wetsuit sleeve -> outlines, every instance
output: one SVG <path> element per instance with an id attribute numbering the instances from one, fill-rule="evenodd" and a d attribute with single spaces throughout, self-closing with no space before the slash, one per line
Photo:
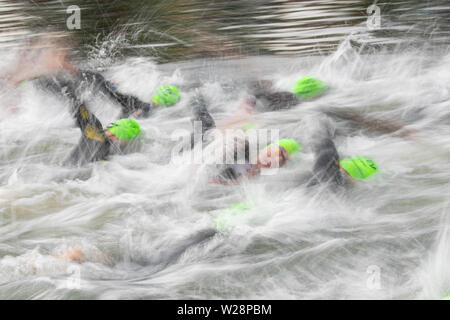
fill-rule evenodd
<path id="1" fill-rule="evenodd" d="M 239 179 L 242 178 L 232 167 L 228 167 L 224 169 L 214 178 L 213 182 L 223 184 L 227 184 L 235 182 Z"/>
<path id="2" fill-rule="evenodd" d="M 298 104 L 299 100 L 296 95 L 290 92 L 275 92 L 273 93 L 268 93 L 256 94 L 255 97 L 262 102 L 263 110 L 258 111 L 275 111 L 284 109 L 288 109 Z"/>
<path id="3" fill-rule="evenodd" d="M 109 153 L 110 146 L 110 142 L 105 133 L 104 132 L 101 122 L 86 108 L 85 104 L 81 102 L 73 96 L 73 92 L 66 94 L 73 98 L 73 105 L 72 114 L 75 119 L 77 125 L 80 129 L 82 133 L 79 143 L 65 163 L 80 165 L 90 162 L 105 160 Z"/>
<path id="4" fill-rule="evenodd" d="M 210 130 L 216 128 L 215 121 L 209 113 L 206 107 L 206 102 L 202 96 L 196 96 L 191 103 L 193 114 L 191 121 L 192 121 L 194 131 L 196 128 L 195 122 L 201 122 L 201 136 L 204 142 L 205 134 Z M 197 141 L 195 141 L 196 136 L 193 132 L 191 135 L 191 147 L 192 149 Z"/>
<path id="5" fill-rule="evenodd" d="M 76 120 L 78 127 L 81 129 L 83 136 L 89 139 L 98 141 L 103 142 L 107 139 L 103 129 L 101 122 L 88 110 L 84 104 L 80 104 L 79 106 L 75 108 L 74 116 Z"/>
<path id="6" fill-rule="evenodd" d="M 43 90 L 53 94 L 65 96 L 69 98 L 69 99 L 73 99 L 75 95 L 75 90 L 76 86 L 73 82 L 73 78 L 70 77 L 70 75 L 64 73 L 60 73 L 53 76 L 42 77 L 35 79 L 35 83 L 37 87 Z M 70 93 L 69 91 L 68 87 L 70 89 Z"/>
<path id="7" fill-rule="evenodd" d="M 331 183 L 336 186 L 340 186 L 345 184 L 345 181 L 341 173 L 340 169 L 339 160 L 339 156 L 334 143 L 330 138 L 326 138 L 321 141 L 315 146 L 316 160 L 313 169 L 313 177 L 310 181 L 309 185 L 313 185 L 321 183 Z"/>
<path id="8" fill-rule="evenodd" d="M 119 92 L 116 87 L 112 82 L 108 81 L 100 74 L 95 72 L 89 71 L 81 71 L 80 76 L 82 81 L 85 81 L 94 85 L 96 90 L 98 90 L 102 92 L 110 98 L 120 104 L 122 108 L 121 118 L 126 118 L 132 115 L 138 117 L 144 117 L 149 116 L 154 107 L 150 104 L 142 101 L 136 97 L 130 95 L 126 95 Z"/>
<path id="9" fill-rule="evenodd" d="M 365 115 L 359 112 L 350 109 L 340 108 L 329 108 L 328 110 L 324 110 L 324 113 L 331 117 L 349 121 L 356 127 L 365 129 L 383 134 L 395 133 L 399 136 L 406 137 L 414 133 L 414 131 L 410 129 L 406 128 L 407 124 L 394 121 L 390 119 L 379 119 Z"/>
<path id="10" fill-rule="evenodd" d="M 273 86 L 272 82 L 265 80 L 258 81 L 252 81 L 249 85 L 249 91 L 262 103 L 256 105 L 256 109 L 261 112 L 281 110 L 290 108 L 296 105 L 300 102 L 298 97 L 294 94 L 290 92 L 284 91 L 273 91 Z"/>

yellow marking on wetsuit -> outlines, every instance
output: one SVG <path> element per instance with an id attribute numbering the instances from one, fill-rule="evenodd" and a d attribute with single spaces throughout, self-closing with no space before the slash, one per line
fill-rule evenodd
<path id="1" fill-rule="evenodd" d="M 90 115 L 86 108 L 83 106 L 81 106 L 80 108 L 81 118 L 82 116 L 83 120 L 88 121 L 89 119 L 89 115 Z"/>
<path id="2" fill-rule="evenodd" d="M 87 125 L 84 131 L 85 138 L 86 137 L 90 139 L 95 140 L 102 142 L 106 141 L 105 140 L 105 135 L 101 132 L 95 127 L 91 125 Z"/>

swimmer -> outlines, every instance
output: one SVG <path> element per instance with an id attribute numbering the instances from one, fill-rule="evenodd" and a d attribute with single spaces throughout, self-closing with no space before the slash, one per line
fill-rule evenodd
<path id="1" fill-rule="evenodd" d="M 301 150 L 300 144 L 295 139 L 281 139 L 274 143 L 268 145 L 259 152 L 256 159 L 250 163 L 249 148 L 249 142 L 246 138 L 239 146 L 238 138 L 235 138 L 233 152 L 234 163 L 225 166 L 215 179 L 211 180 L 210 183 L 223 184 L 239 183 L 244 178 L 250 178 L 259 175 L 262 169 L 267 169 L 283 167 L 291 158 L 295 154 Z M 193 122 L 198 121 L 202 124 L 202 142 L 209 141 L 208 133 L 217 128 L 214 120 L 207 110 L 205 101 L 201 96 L 197 96 L 193 104 Z M 194 134 L 191 134 L 191 149 L 195 146 Z M 244 155 L 244 159 L 238 159 L 240 151 Z M 234 121 L 226 121 L 228 126 Z M 238 163 L 238 160 L 243 160 L 242 163 Z M 244 150 L 236 150 L 241 147 Z M 220 129 L 225 129 L 222 125 Z"/>
<path id="2" fill-rule="evenodd" d="M 307 182 L 307 187 L 311 187 L 324 184 L 330 186 L 334 192 L 344 187 L 352 186 L 358 181 L 364 180 L 370 178 L 378 172 L 378 165 L 371 159 L 359 156 L 348 157 L 340 160 L 335 146 L 333 142 L 330 138 L 324 138 L 315 147 L 316 158 L 312 173 L 307 176 L 307 179 L 302 179 L 302 182 Z M 251 205 L 245 202 L 234 204 L 220 211 L 213 219 L 212 228 L 217 232 L 227 232 L 231 230 L 242 221 L 242 216 L 252 209 Z M 285 141 L 277 143 L 285 146 L 285 148 L 291 152 L 297 148 L 296 143 L 290 139 L 281 139 Z"/>
<path id="3" fill-rule="evenodd" d="M 321 96 L 326 91 L 327 87 L 323 82 L 310 76 L 306 76 L 299 79 L 295 84 L 291 92 L 287 91 L 273 91 L 273 86 L 271 82 L 266 80 L 256 81 L 252 82 L 249 86 L 249 92 L 261 103 L 256 106 L 257 111 L 262 112 L 271 111 L 275 111 L 292 108 L 300 103 Z"/>
<path id="4" fill-rule="evenodd" d="M 109 155 L 116 153 L 123 153 L 128 145 L 138 137 L 141 131 L 139 125 L 135 120 L 127 118 L 123 118 L 110 124 L 105 130 L 100 121 L 87 108 L 84 103 L 80 102 L 73 91 L 68 90 L 65 94 L 71 98 L 73 107 L 72 114 L 76 121 L 77 126 L 81 129 L 82 135 L 78 145 L 72 152 L 64 164 L 76 165 L 80 166 L 90 162 L 106 160 Z"/>
<path id="5" fill-rule="evenodd" d="M 159 253 L 158 255 L 147 257 L 132 258 L 131 262 L 142 266 L 146 266 L 150 265 L 157 266 L 164 268 L 177 262 L 187 250 L 200 245 L 212 239 L 217 233 L 213 228 L 208 228 L 199 230 L 193 234 L 177 241 L 173 244 L 165 246 Z M 100 252 L 99 250 L 91 250 L 80 243 L 79 245 L 73 245 L 62 250 L 55 257 L 59 259 L 80 264 L 87 262 L 100 263 L 112 266 L 114 265 L 114 258 L 110 255 L 104 252 Z"/>
<path id="6" fill-rule="evenodd" d="M 64 48 L 60 40 L 43 38 L 33 42 L 19 59 L 17 66 L 3 77 L 5 81 L 4 87 L 9 88 L 25 85 L 27 81 L 35 80 L 38 87 L 45 89 L 57 94 L 63 94 L 68 86 L 78 95 L 83 89 L 90 88 L 94 92 L 101 92 L 116 102 L 121 105 L 122 111 L 119 118 L 126 118 L 130 117 L 139 118 L 148 117 L 157 108 L 173 106 L 180 101 L 181 97 L 179 89 L 172 85 L 160 86 L 152 96 L 152 100 L 147 103 L 132 95 L 127 95 L 118 91 L 115 84 L 105 79 L 101 74 L 97 72 L 80 69 L 68 61 L 68 49 Z"/>
<path id="7" fill-rule="evenodd" d="M 79 70 L 76 74 L 75 83 L 77 88 L 81 88 L 91 86 L 93 92 L 101 92 L 103 93 L 121 106 L 121 111 L 120 118 L 126 118 L 130 117 L 137 118 L 145 118 L 150 116 L 153 112 L 159 108 L 172 106 L 176 104 L 180 101 L 181 97 L 179 89 L 172 85 L 167 85 L 159 87 L 149 103 L 141 101 L 140 99 L 132 95 L 127 95 L 119 92 L 115 84 L 107 80 L 99 73 L 91 71 L 85 71 Z M 57 79 L 54 78 L 50 79 L 43 79 L 40 84 L 48 88 L 53 87 L 60 88 L 66 86 L 67 82 L 58 83 Z"/>
<path id="8" fill-rule="evenodd" d="M 341 160 L 331 136 L 328 130 L 326 136 L 319 138 L 313 147 L 315 155 L 315 162 L 312 171 L 312 177 L 309 178 L 308 186 L 326 183 L 336 187 L 347 186 L 353 185 L 355 181 L 367 179 L 378 172 L 378 165 L 372 159 L 361 156 L 354 156 L 345 158 Z"/>

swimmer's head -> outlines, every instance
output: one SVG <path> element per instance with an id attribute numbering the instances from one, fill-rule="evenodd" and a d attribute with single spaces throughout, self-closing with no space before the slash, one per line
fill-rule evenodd
<path id="1" fill-rule="evenodd" d="M 297 153 L 301 151 L 301 149 L 300 145 L 296 140 L 292 139 L 279 139 L 275 144 L 283 148 L 288 152 L 289 156 L 292 156 Z"/>
<path id="2" fill-rule="evenodd" d="M 258 167 L 263 168 L 275 168 L 284 166 L 288 159 L 289 159 L 294 155 L 301 151 L 300 144 L 296 140 L 292 139 L 281 139 L 276 142 L 268 145 L 268 146 L 259 152 L 257 162 Z"/>
<path id="3" fill-rule="evenodd" d="M 308 98 L 312 98 L 318 96 L 324 92 L 326 88 L 326 85 L 321 81 L 315 78 L 309 76 L 305 76 L 298 80 L 293 88 L 293 93 L 295 94 L 299 97 L 304 99 Z"/>
<path id="4" fill-rule="evenodd" d="M 354 179 L 364 179 L 368 178 L 377 172 L 378 172 L 378 167 L 376 163 L 372 160 L 368 158 L 364 157 L 348 157 L 350 158 L 345 158 L 339 162 L 342 171 Z"/>
<path id="5" fill-rule="evenodd" d="M 115 141 L 119 141 L 123 144 L 126 144 L 131 140 L 137 137 L 141 131 L 138 123 L 132 119 L 124 118 L 110 124 L 105 131 L 105 133 L 111 140 Z"/>
<path id="6" fill-rule="evenodd" d="M 244 125 L 240 128 L 245 132 L 249 131 L 247 130 L 255 129 L 256 127 L 257 126 L 251 123 L 249 123 Z"/>
<path id="7" fill-rule="evenodd" d="M 152 97 L 152 103 L 158 106 L 162 106 L 166 107 L 171 106 L 177 103 L 180 99 L 181 98 L 179 90 L 175 86 L 169 85 L 165 86 L 163 86 L 159 87 L 157 91 Z"/>
<path id="8" fill-rule="evenodd" d="M 232 229 L 236 222 L 236 217 L 243 213 L 248 212 L 251 208 L 251 206 L 245 203 L 236 203 L 221 211 L 218 216 L 214 219 L 213 224 L 214 222 L 214 228 L 218 231 L 226 231 Z"/>

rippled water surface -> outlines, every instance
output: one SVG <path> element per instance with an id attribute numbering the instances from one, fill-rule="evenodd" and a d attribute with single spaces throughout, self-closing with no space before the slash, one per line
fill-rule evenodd
<path id="1" fill-rule="evenodd" d="M 68 102 L 31 84 L 15 89 L 2 89 L 0 115 L 0 299 L 439 299 L 450 294 L 450 220 L 448 207 L 450 191 L 450 53 L 449 49 L 450 7 L 447 1 L 378 1 L 381 15 L 380 28 L 367 26 L 369 1 L 81 1 L 81 30 L 66 30 L 66 1 L 0 1 L 0 70 L 7 71 L 28 39 L 55 29 L 76 44 L 71 58 L 79 66 L 98 70 L 124 93 L 132 94 L 147 102 L 158 86 L 170 83 L 181 87 L 182 99 L 176 106 L 159 110 L 150 118 L 138 121 L 145 133 L 140 151 L 77 168 L 61 166 L 61 162 L 78 142 L 80 132 L 70 115 Z M 218 124 L 236 111 L 247 92 L 247 80 L 272 80 L 276 89 L 289 92 L 296 80 L 305 75 L 317 76 L 330 86 L 325 96 L 298 104 L 293 109 L 256 114 L 252 121 L 261 129 L 278 129 L 281 137 L 295 137 L 302 145 L 301 157 L 273 175 L 262 176 L 237 185 L 208 184 L 208 166 L 171 163 L 171 150 L 178 144 L 171 136 L 177 130 L 191 131 L 191 98 L 200 91 L 206 98 L 209 110 Z M 376 159 L 381 173 L 344 192 L 332 192 L 324 187 L 306 188 L 299 178 L 313 167 L 314 158 L 311 141 L 325 120 L 335 129 L 335 142 L 341 156 L 362 155 Z M 215 235 L 200 243 L 195 241 L 211 228 L 213 219 L 226 207 L 238 202 L 252 206 L 233 230 Z M 350 110 L 386 122 L 405 125 L 399 132 L 384 133 L 329 116 L 330 111 Z M 119 116 L 119 107 L 100 93 L 89 92 L 89 104 L 104 125 Z M 80 264 L 59 257 L 70 247 L 82 248 L 86 259 Z M 20 99 L 10 99 L 11 90 L 20 90 Z"/>

